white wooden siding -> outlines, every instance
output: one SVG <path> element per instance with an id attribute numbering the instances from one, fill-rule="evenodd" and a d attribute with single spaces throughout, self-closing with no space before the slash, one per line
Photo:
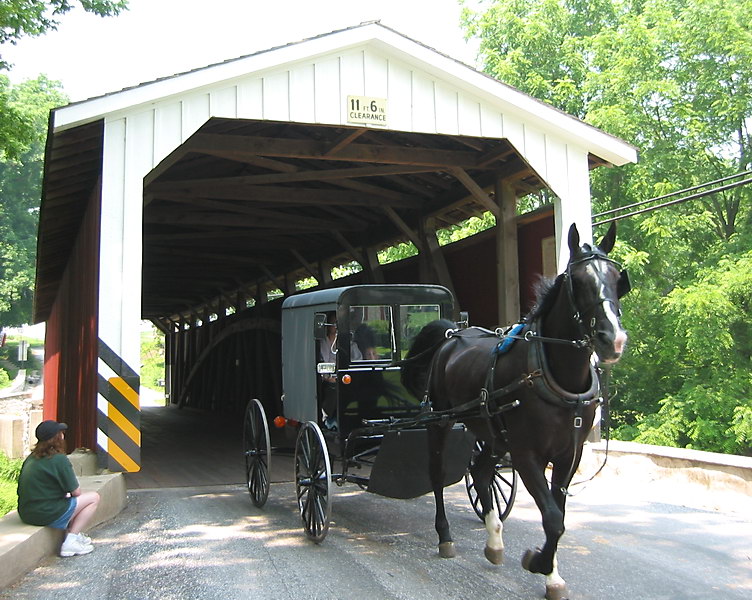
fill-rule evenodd
<path id="1" fill-rule="evenodd" d="M 502 103 L 494 103 L 432 73 L 412 67 L 404 56 L 393 57 L 381 48 L 363 46 L 328 54 L 224 81 L 154 103 L 119 112 L 105 119 L 102 234 L 100 285 L 100 336 L 131 365 L 138 365 L 138 337 L 128 334 L 138 328 L 140 287 L 143 176 L 212 117 L 274 120 L 347 125 L 347 95 L 362 95 L 387 98 L 388 129 L 431 133 L 506 138 L 557 194 L 556 209 L 558 258 L 560 269 L 566 258 L 566 230 L 571 222 L 577 222 L 584 240 L 590 237 L 590 203 L 587 152 L 544 130 L 537 121 L 529 123 L 522 112 L 501 110 Z"/>
<path id="2" fill-rule="evenodd" d="M 573 154 L 581 158 L 583 149 L 570 150 L 567 142 L 525 119 L 520 111 L 503 111 L 497 105 L 471 93 L 440 77 L 412 67 L 401 57 L 392 57 L 382 48 L 364 46 L 324 55 L 241 77 L 156 103 L 147 112 L 142 108 L 115 115 L 127 124 L 128 133 L 146 142 L 150 148 L 139 151 L 139 156 L 150 156 L 153 167 L 189 137 L 211 117 L 261 119 L 347 125 L 347 95 L 362 95 L 387 98 L 388 129 L 444 134 L 506 138 L 564 202 L 584 202 L 589 210 L 589 177 L 587 169 L 575 168 L 565 160 Z"/>

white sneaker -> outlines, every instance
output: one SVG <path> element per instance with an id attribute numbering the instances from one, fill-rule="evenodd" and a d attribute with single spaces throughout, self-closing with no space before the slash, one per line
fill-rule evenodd
<path id="1" fill-rule="evenodd" d="M 91 545 L 93 545 L 92 539 L 87 535 L 82 532 L 78 534 L 80 540 L 86 544 Z"/>
<path id="2" fill-rule="evenodd" d="M 93 545 L 90 543 L 86 543 L 80 536 L 80 534 L 68 533 L 61 547 L 60 552 L 60 557 L 68 557 L 87 554 L 93 551 Z"/>

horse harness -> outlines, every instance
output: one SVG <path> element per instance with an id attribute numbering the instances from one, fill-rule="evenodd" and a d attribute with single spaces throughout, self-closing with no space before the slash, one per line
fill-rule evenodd
<path id="1" fill-rule="evenodd" d="M 468 331 L 480 332 L 487 336 L 495 336 L 501 340 L 491 353 L 485 383 L 478 396 L 472 400 L 452 408 L 450 412 L 455 416 L 481 416 L 485 418 L 495 417 L 520 405 L 520 401 L 516 399 L 506 402 L 498 402 L 524 387 L 530 387 L 544 400 L 558 407 L 575 409 L 574 428 L 579 429 L 582 425 L 582 410 L 591 404 L 601 402 L 599 380 L 595 366 L 591 365 L 591 386 L 585 393 L 572 393 L 565 390 L 552 378 L 543 348 L 543 342 L 565 343 L 577 347 L 588 345 L 582 340 L 565 340 L 540 336 L 536 333 L 540 324 L 537 319 L 532 325 L 524 324 L 503 330 L 499 329 L 493 331 L 478 327 L 460 330 L 448 329 L 442 344 L 453 338 L 468 337 Z M 508 345 L 502 352 L 498 349 L 510 341 L 520 340 L 531 343 L 528 352 L 526 373 L 516 380 L 498 389 L 494 389 L 495 369 L 500 356 L 508 349 Z M 425 390 L 421 405 L 425 412 L 432 412 L 429 391 Z M 439 353 L 435 353 L 430 365 L 427 380 L 431 381 L 431 374 Z"/>

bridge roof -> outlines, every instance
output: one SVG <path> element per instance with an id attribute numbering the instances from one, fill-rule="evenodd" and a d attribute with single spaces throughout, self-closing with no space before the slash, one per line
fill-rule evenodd
<path id="1" fill-rule="evenodd" d="M 635 147 L 377 23 L 367 23 L 140 85 L 56 109 L 51 113 L 40 218 L 34 322 L 47 319 L 89 201 L 114 181 L 109 164 L 123 170 L 114 186 L 120 188 L 125 213 L 133 199 L 133 183 L 143 184 L 142 317 L 168 320 L 209 311 L 241 294 L 247 296 L 275 288 L 292 292 L 296 278 L 319 277 L 326 266 L 355 260 L 365 265 L 368 253 L 403 240 L 422 246 L 421 223 L 430 218 L 440 228 L 490 210 L 498 214 L 492 187 L 501 178 L 523 196 L 548 187 L 562 197 L 576 187 L 569 183 L 571 164 L 620 165 L 636 161 Z M 345 98 L 350 94 L 388 99 L 389 122 L 386 127 L 349 123 Z"/>

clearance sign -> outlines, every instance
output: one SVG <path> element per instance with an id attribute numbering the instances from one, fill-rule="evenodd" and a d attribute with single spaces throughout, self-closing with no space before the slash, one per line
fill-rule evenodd
<path id="1" fill-rule="evenodd" d="M 347 95 L 347 123 L 362 125 L 363 124 L 370 125 L 387 126 L 387 100 L 384 98 L 379 98 Z"/>

